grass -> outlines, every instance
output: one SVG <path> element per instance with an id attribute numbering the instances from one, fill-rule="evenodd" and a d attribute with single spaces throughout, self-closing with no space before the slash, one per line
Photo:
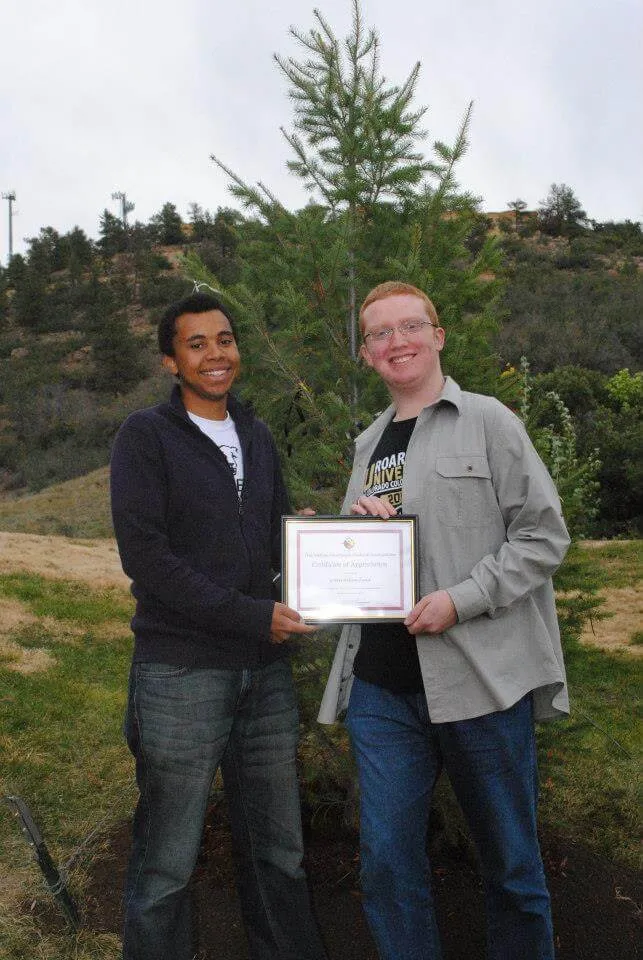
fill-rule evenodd
<path id="1" fill-rule="evenodd" d="M 3 794 L 19 794 L 28 803 L 57 864 L 69 864 L 69 889 L 82 907 L 90 864 L 114 825 L 130 816 L 135 798 L 132 764 L 121 734 L 131 643 L 128 626 L 132 603 L 124 588 L 93 590 L 86 585 L 27 574 L 0 575 L 0 745 Z M 613 654 L 580 643 L 578 637 L 589 614 L 599 614 L 599 592 L 640 583 L 643 557 L 642 543 L 615 542 L 597 547 L 575 547 L 558 578 L 561 623 L 572 699 L 572 718 L 539 729 L 541 773 L 541 821 L 558 833 L 587 844 L 609 858 L 632 864 L 637 863 L 637 802 L 639 722 L 636 715 L 640 674 L 638 658 L 625 649 Z M 115 960 L 120 955 L 119 939 L 114 936 L 83 931 L 76 935 L 45 930 L 38 914 L 45 908 L 56 914 L 25 842 L 7 806 L 0 803 L 0 846 L 3 852 L 0 887 L 0 956 L 11 960 Z M 336 820 L 336 808 L 348 799 L 354 803 L 352 767 L 342 727 L 322 728 L 313 721 L 321 689 L 327 675 L 332 641 L 319 637 L 295 663 L 304 723 L 301 754 L 304 797 L 315 809 L 320 829 Z"/>
<path id="2" fill-rule="evenodd" d="M 122 740 L 121 729 L 131 645 L 128 624 L 132 608 L 126 592 L 115 589 L 95 591 L 83 584 L 48 580 L 32 575 L 0 575 L 0 618 L 3 604 L 20 605 L 24 620 L 1 636 L 0 686 L 2 794 L 18 794 L 27 802 L 54 859 L 60 865 L 72 860 L 68 886 L 81 901 L 88 866 L 100 841 L 100 833 L 84 848 L 83 842 L 104 820 L 106 828 L 130 815 L 135 794 L 130 759 Z M 0 888 L 0 955 L 12 959 L 116 958 L 119 954 L 118 938 L 83 931 L 79 936 L 41 933 L 37 918 L 23 909 L 29 902 L 46 900 L 38 869 L 7 805 L 0 806 L 0 841 L 5 879 Z M 26 672 L 14 645 L 31 653 L 36 648 L 49 654 L 44 669 Z"/>
<path id="3" fill-rule="evenodd" d="M 643 578 L 643 555 L 642 540 L 614 540 L 612 541 L 588 541 L 580 544 L 581 554 L 589 564 L 597 565 L 596 574 L 598 584 L 605 588 L 619 588 L 639 584 Z"/>
<path id="4" fill-rule="evenodd" d="M 622 861 L 636 867 L 640 865 L 638 837 L 640 814 L 637 786 L 640 776 L 641 719 L 638 699 L 640 695 L 640 665 L 624 653 L 617 655 L 583 647 L 575 640 L 564 644 L 571 697 L 571 714 L 568 720 L 540 727 L 538 737 L 540 756 L 541 788 L 540 820 L 558 833 L 586 843 L 608 858 Z"/>
<path id="5" fill-rule="evenodd" d="M 569 720 L 540 726 L 538 735 L 541 779 L 540 820 L 559 833 L 586 843 L 605 856 L 635 866 L 640 866 L 639 813 L 641 723 L 640 703 L 641 675 L 639 659 L 628 652 L 626 643 L 618 650 L 604 650 L 578 641 L 587 616 L 601 617 L 601 595 L 621 588 L 625 583 L 639 588 L 643 572 L 643 541 L 614 541 L 600 546 L 588 545 L 573 547 L 557 578 L 559 592 L 559 614 L 570 693 L 571 713 Z"/>
<path id="6" fill-rule="evenodd" d="M 596 595 L 602 602 L 597 618 L 592 617 L 585 625 L 581 637 L 584 642 L 599 645 L 605 649 L 621 649 L 626 646 L 637 647 L 641 642 L 641 624 L 643 620 L 643 594 L 641 587 L 643 576 L 643 558 L 640 540 L 607 542 L 597 541 L 584 544 L 581 554 L 586 564 L 591 566 L 596 585 Z"/>
<path id="7" fill-rule="evenodd" d="M 113 536 L 109 504 L 109 471 L 107 467 L 103 467 L 80 477 L 50 486 L 40 492 L 12 499 L 0 500 L 0 529 L 13 532 L 58 535 L 83 538 L 108 537 Z"/>

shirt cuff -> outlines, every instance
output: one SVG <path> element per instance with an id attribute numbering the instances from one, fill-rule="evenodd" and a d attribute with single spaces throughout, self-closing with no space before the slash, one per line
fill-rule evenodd
<path id="1" fill-rule="evenodd" d="M 471 577 L 461 583 L 447 589 L 456 609 L 459 623 L 489 612 L 489 599 Z"/>

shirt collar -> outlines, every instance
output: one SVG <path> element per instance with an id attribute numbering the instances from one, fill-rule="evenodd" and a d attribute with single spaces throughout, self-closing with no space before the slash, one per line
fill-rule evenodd
<path id="1" fill-rule="evenodd" d="M 447 376 L 439 396 L 434 403 L 427 406 L 420 413 L 418 419 L 422 418 L 424 411 L 444 403 L 448 403 L 455 407 L 459 415 L 462 405 L 462 391 L 458 384 L 451 378 Z M 360 448 L 368 443 L 384 429 L 395 413 L 395 408 L 392 403 L 379 415 L 371 425 L 356 438 L 356 446 Z"/>
<path id="2" fill-rule="evenodd" d="M 458 384 L 450 377 L 446 376 L 442 391 L 436 403 L 446 402 L 454 405 L 460 414 L 462 403 L 462 391 Z"/>

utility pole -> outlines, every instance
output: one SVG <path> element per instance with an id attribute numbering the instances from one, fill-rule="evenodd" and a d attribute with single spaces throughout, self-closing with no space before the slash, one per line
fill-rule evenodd
<path id="1" fill-rule="evenodd" d="M 8 202 L 8 238 L 9 242 L 8 246 L 9 254 L 9 263 L 13 255 L 13 209 L 12 205 L 16 199 L 16 194 L 14 189 L 6 193 L 2 193 L 2 199 L 6 199 Z"/>
<path id="2" fill-rule="evenodd" d="M 120 202 L 121 208 L 121 218 L 124 230 L 127 231 L 127 214 L 135 208 L 135 204 L 127 200 L 126 192 L 116 191 L 111 194 L 112 199 Z"/>

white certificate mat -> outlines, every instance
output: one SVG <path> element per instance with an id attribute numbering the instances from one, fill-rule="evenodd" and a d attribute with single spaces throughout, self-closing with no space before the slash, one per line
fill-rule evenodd
<path id="1" fill-rule="evenodd" d="M 284 603 L 297 610 L 305 621 L 337 623 L 383 621 L 396 622 L 403 621 L 417 601 L 417 536 L 415 515 L 385 519 L 370 517 L 283 517 L 282 524 L 282 597 Z"/>

